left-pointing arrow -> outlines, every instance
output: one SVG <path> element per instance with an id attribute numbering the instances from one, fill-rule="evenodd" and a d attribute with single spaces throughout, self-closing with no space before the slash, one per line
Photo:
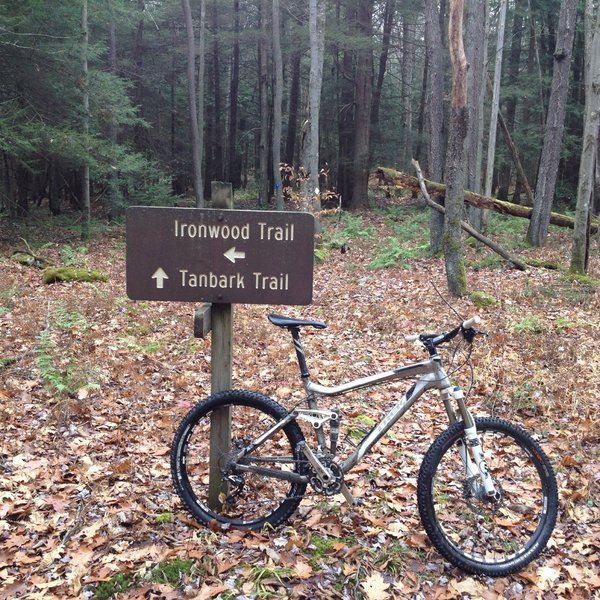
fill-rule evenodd
<path id="1" fill-rule="evenodd" d="M 228 251 L 224 253 L 224 256 L 233 263 L 235 264 L 236 260 L 239 259 L 245 259 L 245 252 L 243 251 L 236 251 L 236 247 L 231 247 Z"/>
<path id="2" fill-rule="evenodd" d="M 163 289 L 164 285 L 164 280 L 169 278 L 168 276 L 163 269 L 159 267 L 154 273 L 152 276 L 153 279 L 155 279 L 157 289 Z"/>

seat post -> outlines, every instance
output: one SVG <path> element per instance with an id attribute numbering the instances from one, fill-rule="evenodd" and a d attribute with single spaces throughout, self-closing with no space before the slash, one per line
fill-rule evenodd
<path id="1" fill-rule="evenodd" d="M 300 369 L 301 378 L 305 380 L 309 378 L 309 373 L 304 352 L 301 342 L 300 337 L 300 328 L 298 327 L 292 326 L 288 328 L 291 333 L 293 340 L 298 362 Z"/>

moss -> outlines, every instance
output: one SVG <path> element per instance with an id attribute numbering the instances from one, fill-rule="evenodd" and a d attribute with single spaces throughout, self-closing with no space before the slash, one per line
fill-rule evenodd
<path id="1" fill-rule="evenodd" d="M 109 275 L 100 271 L 71 267 L 56 267 L 54 268 L 46 268 L 43 274 L 43 281 L 45 284 L 49 284 L 57 282 L 74 281 L 92 282 L 97 281 L 107 281 Z"/>
<path id="2" fill-rule="evenodd" d="M 587 285 L 591 286 L 600 285 L 600 280 L 594 279 L 587 275 L 575 273 L 569 273 L 568 276 L 569 279 L 583 285 Z"/>
<path id="3" fill-rule="evenodd" d="M 498 301 L 495 297 L 485 292 L 472 292 L 470 297 L 472 301 L 475 306 L 481 308 L 496 305 Z"/>
<path id="4" fill-rule="evenodd" d="M 27 266 L 33 266 L 42 269 L 50 266 L 53 264 L 50 260 L 43 257 L 37 256 L 31 253 L 18 251 L 12 255 L 12 259 L 20 264 Z"/>
<path id="5" fill-rule="evenodd" d="M 536 259 L 530 258 L 525 261 L 527 265 L 538 268 L 543 268 L 551 270 L 561 270 L 560 264 L 554 261 L 547 260 L 543 259 Z"/>
<path id="6" fill-rule="evenodd" d="M 154 583 L 168 584 L 175 588 L 180 585 L 184 576 L 201 575 L 201 570 L 194 565 L 194 561 L 177 558 L 170 560 L 166 560 L 160 563 L 157 567 L 152 570 L 150 580 Z"/>
<path id="7" fill-rule="evenodd" d="M 167 512 L 166 512 L 159 515 L 155 518 L 155 521 L 160 524 L 166 523 L 170 523 L 174 521 L 174 517 L 173 513 Z"/>

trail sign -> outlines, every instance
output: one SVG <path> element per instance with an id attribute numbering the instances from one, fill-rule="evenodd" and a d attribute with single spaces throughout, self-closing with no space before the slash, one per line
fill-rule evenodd
<path id="1" fill-rule="evenodd" d="M 127 295 L 133 300 L 153 300 L 225 303 L 276 304 L 309 304 L 312 299 L 314 237 L 314 217 L 308 213 L 184 208 L 132 207 L 127 210 L 126 235 L 126 267 Z"/>

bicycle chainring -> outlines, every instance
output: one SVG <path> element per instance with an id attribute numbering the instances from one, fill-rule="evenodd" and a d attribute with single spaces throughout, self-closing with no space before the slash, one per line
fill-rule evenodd
<path id="1" fill-rule="evenodd" d="M 318 493 L 327 496 L 332 496 L 340 492 L 341 489 L 344 482 L 344 475 L 339 465 L 330 458 L 321 459 L 322 464 L 328 468 L 332 473 L 334 477 L 331 481 L 323 481 L 311 466 L 309 469 L 309 480 L 311 487 Z"/>

